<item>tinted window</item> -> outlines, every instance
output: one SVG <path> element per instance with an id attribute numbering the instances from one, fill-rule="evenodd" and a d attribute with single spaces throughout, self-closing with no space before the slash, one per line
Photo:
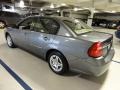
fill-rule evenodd
<path id="1" fill-rule="evenodd" d="M 33 19 L 35 20 L 32 20 L 31 26 L 32 30 L 36 31 L 37 32 L 41 32 L 48 33 L 46 29 L 45 29 L 40 21 L 36 18 Z"/>
<path id="2" fill-rule="evenodd" d="M 13 14 L 8 12 L 4 12 L 4 16 L 7 17 L 13 17 Z"/>
<path id="3" fill-rule="evenodd" d="M 55 20 L 48 18 L 42 18 L 44 19 L 40 19 L 42 24 L 43 24 L 44 28 L 45 26 L 46 32 L 48 32 L 50 34 L 56 34 L 58 31 L 60 27 L 60 26 Z"/>
<path id="4" fill-rule="evenodd" d="M 17 26 L 23 26 L 23 29 L 31 29 L 31 25 L 33 21 L 33 18 L 28 18 L 26 19 Z"/>
<path id="5" fill-rule="evenodd" d="M 18 17 L 19 19 L 20 15 L 19 14 L 10 12 L 4 12 L 4 16 L 7 17 Z"/>
<path id="6" fill-rule="evenodd" d="M 13 13 L 14 18 L 15 17 L 19 17 L 17 18 L 21 17 L 18 13 Z"/>
<path id="7" fill-rule="evenodd" d="M 6 9 L 10 9 L 12 8 L 8 5 L 4 5 L 4 6 Z"/>
<path id="8" fill-rule="evenodd" d="M 0 16 L 4 15 L 3 14 L 2 10 L 1 12 L 0 10 Z"/>

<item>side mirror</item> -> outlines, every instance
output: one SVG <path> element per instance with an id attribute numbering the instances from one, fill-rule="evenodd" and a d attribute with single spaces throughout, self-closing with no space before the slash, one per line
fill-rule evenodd
<path id="1" fill-rule="evenodd" d="M 25 28 L 25 26 L 19 26 L 20 31 L 21 30 Z"/>

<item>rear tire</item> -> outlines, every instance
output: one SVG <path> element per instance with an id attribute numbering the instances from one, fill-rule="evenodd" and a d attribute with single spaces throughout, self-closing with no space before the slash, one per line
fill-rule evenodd
<path id="1" fill-rule="evenodd" d="M 7 45 L 11 48 L 15 48 L 15 46 L 12 39 L 10 35 L 7 35 L 6 37 Z"/>
<path id="2" fill-rule="evenodd" d="M 68 68 L 68 63 L 65 57 L 64 58 L 64 54 L 63 56 L 60 52 L 55 52 L 57 51 L 50 53 L 48 57 L 48 62 L 49 66 L 53 72 L 55 72 L 57 74 L 62 75 L 66 73 L 66 71 L 67 73 L 69 69 Z"/>

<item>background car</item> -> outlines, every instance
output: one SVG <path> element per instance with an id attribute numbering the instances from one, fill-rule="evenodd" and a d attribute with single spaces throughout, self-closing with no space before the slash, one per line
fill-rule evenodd
<path id="1" fill-rule="evenodd" d="M 120 25 L 117 26 L 117 31 L 115 31 L 115 34 L 116 38 L 120 39 Z"/>
<path id="2" fill-rule="evenodd" d="M 113 35 L 111 34 L 100 32 L 95 31 L 83 22 L 79 20 L 75 19 L 60 17 L 50 17 L 32 16 L 34 17 L 29 17 L 25 19 L 13 27 L 8 27 L 5 31 L 5 35 L 7 42 L 8 46 L 13 48 L 13 47 L 17 46 L 21 47 L 38 55 L 42 57 L 47 60 L 50 67 L 52 71 L 58 74 L 63 74 L 67 72 L 69 70 L 73 70 L 86 73 L 87 74 L 98 76 L 102 74 L 108 69 L 110 62 L 111 62 L 114 55 L 114 50 L 112 46 L 113 40 Z"/>
<path id="3" fill-rule="evenodd" d="M 13 12 L 1 11 L 0 12 L 0 28 L 5 28 L 3 27 L 8 26 L 14 24 L 16 24 L 20 19 L 21 21 L 21 16 L 17 13 Z"/>

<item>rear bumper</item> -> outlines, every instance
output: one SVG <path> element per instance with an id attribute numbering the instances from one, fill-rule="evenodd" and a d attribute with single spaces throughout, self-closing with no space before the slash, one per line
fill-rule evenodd
<path id="1" fill-rule="evenodd" d="M 108 57 L 106 57 L 103 59 L 96 59 L 92 58 L 85 60 L 87 59 L 82 60 L 84 59 L 80 60 L 78 60 L 75 64 L 74 62 L 73 69 L 74 70 L 78 72 L 82 72 L 90 75 L 96 76 L 100 76 L 101 75 L 108 70 L 109 66 L 111 62 L 115 52 L 114 53 L 114 49 L 111 49 L 111 50 L 107 56 Z"/>
<path id="2" fill-rule="evenodd" d="M 89 71 L 91 72 L 89 74 L 96 76 L 99 76 L 105 73 L 108 69 L 111 61 L 110 62 L 104 65 L 98 66 L 94 66 L 90 67 Z"/>

